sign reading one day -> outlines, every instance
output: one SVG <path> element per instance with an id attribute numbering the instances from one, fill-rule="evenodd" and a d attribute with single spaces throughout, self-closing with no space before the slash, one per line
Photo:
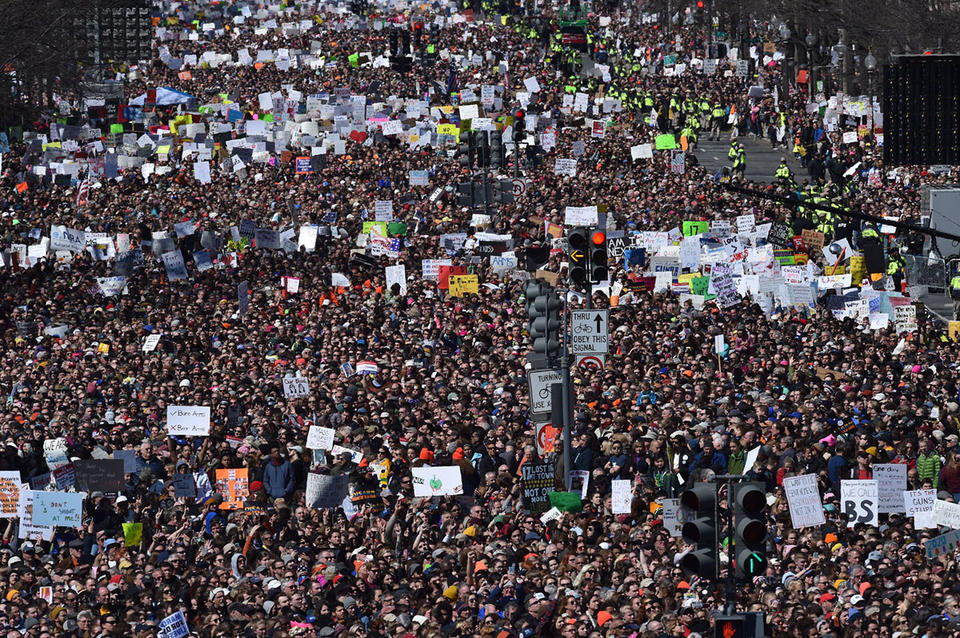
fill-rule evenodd
<path id="1" fill-rule="evenodd" d="M 907 464 L 873 464 L 874 478 L 878 481 L 879 497 L 879 513 L 900 513 L 905 512 L 905 502 L 903 494 L 906 490 L 907 476 Z"/>
<path id="2" fill-rule="evenodd" d="M 528 372 L 529 400 L 531 413 L 536 416 L 543 416 L 550 415 L 552 406 L 551 395 L 551 385 L 561 383 L 562 378 L 560 370 L 537 370 Z"/>
<path id="3" fill-rule="evenodd" d="M 571 343 L 571 353 L 575 355 L 586 354 L 606 354 L 608 350 L 609 333 L 608 314 L 608 310 L 574 310 L 570 312 L 572 316 L 571 332 L 572 336 Z"/>

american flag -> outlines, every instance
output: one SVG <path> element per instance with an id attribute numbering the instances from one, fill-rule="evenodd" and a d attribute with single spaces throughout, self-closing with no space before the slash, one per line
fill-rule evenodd
<path id="1" fill-rule="evenodd" d="M 76 206 L 79 207 L 87 204 L 90 187 L 92 182 L 92 174 L 89 168 L 87 174 L 84 180 L 79 185 L 76 197 Z"/>

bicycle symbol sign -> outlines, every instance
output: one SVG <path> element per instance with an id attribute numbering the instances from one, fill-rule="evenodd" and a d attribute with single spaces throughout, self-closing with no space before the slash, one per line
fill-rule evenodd
<path id="1" fill-rule="evenodd" d="M 609 330 L 609 315 L 607 310 L 575 310 L 570 313 L 572 317 L 571 326 L 571 339 L 570 350 L 574 355 L 589 354 L 604 354 L 608 352 Z"/>

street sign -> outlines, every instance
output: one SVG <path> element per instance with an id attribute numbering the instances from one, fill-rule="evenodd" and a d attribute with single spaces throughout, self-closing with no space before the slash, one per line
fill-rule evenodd
<path id="1" fill-rule="evenodd" d="M 570 352 L 575 355 L 588 354 L 604 354 L 608 352 L 609 329 L 608 310 L 572 310 L 571 337 Z"/>
<path id="2" fill-rule="evenodd" d="M 552 410 L 551 391 L 552 384 L 558 384 L 562 382 L 562 376 L 560 370 L 532 370 L 528 372 L 528 381 L 530 408 L 531 413 L 535 416 L 549 416 Z"/>
<path id="3" fill-rule="evenodd" d="M 559 436 L 560 430 L 554 427 L 552 423 L 539 423 L 535 424 L 536 432 L 536 442 L 538 454 L 541 458 L 548 454 L 552 454 L 556 451 L 555 447 L 557 438 Z"/>
<path id="4" fill-rule="evenodd" d="M 525 180 L 518 178 L 512 178 L 512 188 L 514 197 L 518 197 L 522 196 L 525 192 L 527 187 Z"/>
<path id="5" fill-rule="evenodd" d="M 589 354 L 587 355 L 578 355 L 576 358 L 576 368 L 581 369 L 605 369 L 605 355 L 601 354 L 593 355 L 595 354 Z"/>

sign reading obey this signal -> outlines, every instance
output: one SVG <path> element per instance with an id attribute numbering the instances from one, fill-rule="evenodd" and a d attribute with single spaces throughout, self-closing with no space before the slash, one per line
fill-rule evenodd
<path id="1" fill-rule="evenodd" d="M 608 352 L 609 331 L 608 314 L 608 310 L 572 310 L 572 314 L 570 351 L 575 355 L 586 354 L 604 354 Z"/>

